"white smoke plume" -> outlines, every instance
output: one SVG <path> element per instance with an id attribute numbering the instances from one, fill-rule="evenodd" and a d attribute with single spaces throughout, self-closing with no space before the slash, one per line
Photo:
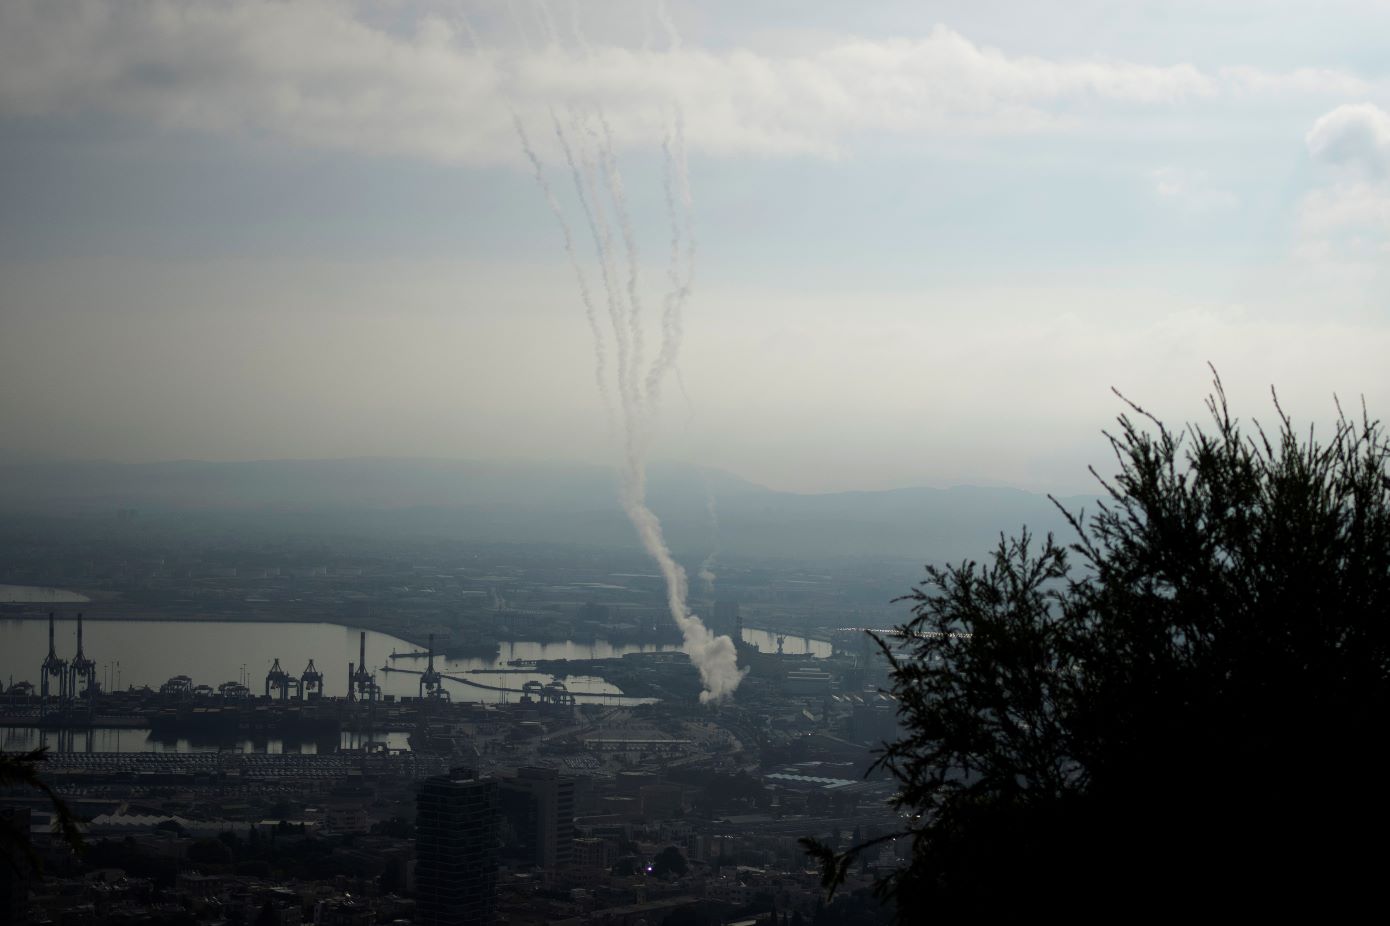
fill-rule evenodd
<path id="1" fill-rule="evenodd" d="M 672 230 L 667 276 L 669 288 L 663 304 L 661 349 L 649 372 L 645 386 L 648 399 L 653 406 L 659 402 L 662 382 L 666 374 L 676 368 L 680 343 L 683 335 L 683 310 L 692 288 L 696 246 L 693 230 L 692 203 L 689 185 L 685 146 L 683 113 L 678 104 L 673 109 L 672 123 L 663 142 L 663 171 L 666 206 Z"/>
<path id="2" fill-rule="evenodd" d="M 587 278 L 575 250 L 572 233 L 569 224 L 545 174 L 543 166 L 532 145 L 519 117 L 513 112 L 513 120 L 522 149 L 533 169 L 534 177 L 550 209 L 561 229 L 565 251 L 576 279 L 581 302 L 592 337 L 595 361 L 595 380 L 611 430 L 614 425 L 612 403 L 608 388 L 605 341 L 599 328 L 597 316 Z"/>
<path id="3" fill-rule="evenodd" d="M 578 155 L 553 108 L 550 113 L 555 134 L 569 168 L 577 197 L 590 232 L 605 294 L 610 325 L 613 329 L 616 358 L 616 380 L 625 443 L 631 445 L 633 433 L 631 390 L 629 380 L 629 347 L 621 293 L 616 286 L 611 251 L 611 237 L 594 175 L 593 157 L 584 143 L 585 132 L 576 112 L 571 113 L 579 143 Z M 604 337 L 595 327 L 594 333 L 596 356 L 603 352 Z"/>
<path id="4" fill-rule="evenodd" d="M 535 0 L 534 6 L 539 23 L 548 37 L 551 44 L 558 47 L 560 44 L 558 30 L 548 4 L 543 0 Z"/>
<path id="5" fill-rule="evenodd" d="M 569 6 L 571 30 L 576 43 L 586 57 L 591 57 L 593 53 L 592 47 L 588 40 L 582 27 L 579 6 L 579 0 L 570 0 Z"/>
<path id="6" fill-rule="evenodd" d="M 596 113 L 602 133 L 602 145 L 600 156 L 602 171 L 613 205 L 615 218 L 624 242 L 627 265 L 627 284 L 629 335 L 632 351 L 632 368 L 639 371 L 644 365 L 644 337 L 640 291 L 639 258 L 635 236 L 626 203 L 626 196 L 613 148 L 612 131 L 601 109 Z"/>
<path id="7" fill-rule="evenodd" d="M 716 635 L 687 607 L 688 589 L 686 573 L 674 560 L 665 543 L 658 518 L 645 504 L 645 465 L 643 460 L 630 458 L 624 473 L 622 492 L 623 505 L 646 550 L 656 561 L 666 582 L 668 605 L 673 618 L 683 636 L 683 647 L 700 673 L 703 687 L 700 697 L 702 704 L 720 700 L 732 694 L 747 671 L 737 667 L 737 652 L 733 642 L 727 635 Z"/>
<path id="8" fill-rule="evenodd" d="M 706 494 L 706 508 L 711 534 L 711 550 L 701 564 L 697 574 L 702 581 L 706 598 L 713 598 L 717 576 L 713 567 L 720 553 L 719 542 L 719 527 L 716 500 L 707 475 L 703 481 Z"/>
<path id="9" fill-rule="evenodd" d="M 672 17 L 668 4 L 665 0 L 658 0 L 655 6 L 656 16 L 666 34 L 669 48 L 673 51 L 679 51 L 683 43 L 679 32 Z"/>
<path id="10" fill-rule="evenodd" d="M 600 105 L 583 111 L 570 106 L 569 130 L 551 108 L 552 125 L 592 241 L 605 298 L 615 357 L 614 377 L 622 432 L 621 504 L 647 553 L 655 560 L 665 580 L 668 610 L 683 636 L 683 647 L 701 676 L 701 702 L 716 702 L 733 694 L 746 671 L 737 666 L 737 650 L 729 636 L 713 634 L 688 606 L 688 578 L 683 568 L 674 560 L 665 541 L 659 520 L 646 503 L 646 459 L 665 378 L 675 370 L 683 331 L 682 317 L 692 286 L 695 250 L 682 112 L 677 105 L 663 145 L 666 204 L 672 231 L 666 293 L 662 301 L 660 347 L 649 367 L 645 360 L 645 328 L 638 243 L 628 209 L 611 129 Z M 566 252 L 573 266 L 594 344 L 596 375 L 602 396 L 608 401 L 607 342 L 564 214 L 520 119 L 516 119 L 517 134 L 542 192 L 561 226 Z M 554 44 L 560 42 L 552 15 L 542 1 L 539 8 L 542 27 Z M 673 47 L 680 44 L 668 11 L 659 11 Z M 701 576 L 711 588 L 713 553 L 701 567 Z M 622 258 L 616 255 L 609 213 L 622 239 Z M 587 45 L 576 15 L 573 32 L 582 48 Z M 525 34 L 518 17 L 517 30 Z"/>

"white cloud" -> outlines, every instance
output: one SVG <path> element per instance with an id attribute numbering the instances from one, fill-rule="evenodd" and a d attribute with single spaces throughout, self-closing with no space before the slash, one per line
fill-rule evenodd
<path id="1" fill-rule="evenodd" d="M 1390 114 L 1371 103 L 1341 105 L 1318 119 L 1306 135 L 1307 146 L 1314 160 L 1335 168 L 1324 184 L 1311 188 L 1300 200 L 1296 220 L 1295 253 L 1304 263 L 1331 277 L 1360 280 L 1362 285 L 1381 293 L 1387 280 L 1386 259 L 1390 254 L 1390 149 Z"/>
<path id="2" fill-rule="evenodd" d="M 1341 105 L 1319 118 L 1306 136 L 1306 144 L 1312 157 L 1322 162 L 1353 167 L 1375 175 L 1381 175 L 1390 170 L 1390 113 L 1371 103 Z"/>
<path id="3" fill-rule="evenodd" d="M 1330 187 L 1314 189 L 1305 196 L 1300 205 L 1299 220 L 1301 229 L 1310 236 L 1321 237 L 1340 234 L 1373 235 L 1377 234 L 1390 236 L 1390 186 L 1383 183 L 1356 182 L 1336 184 Z"/>
<path id="4" fill-rule="evenodd" d="M 1238 198 L 1231 191 L 1212 187 L 1204 172 L 1165 167 L 1149 173 L 1155 194 L 1160 200 L 1189 213 L 1200 215 L 1232 209 L 1238 205 Z"/>
<path id="5" fill-rule="evenodd" d="M 1249 67 L 1227 67 L 1220 70 L 1221 81 L 1234 96 L 1270 95 L 1287 96 L 1363 96 L 1372 91 L 1373 86 L 1369 81 L 1341 70 L 1321 68 L 1300 68 L 1283 73 L 1265 71 Z"/>
<path id="6" fill-rule="evenodd" d="M 508 105 L 530 122 L 546 125 L 548 105 L 602 103 L 619 146 L 657 141 L 663 108 L 676 99 L 684 106 L 691 142 L 715 154 L 836 155 L 857 134 L 999 133 L 1061 128 L 1109 106 L 1156 107 L 1259 93 L 1344 93 L 1365 83 L 1341 72 L 1304 70 L 1278 76 L 1246 68 L 1207 73 L 1189 64 L 1151 65 L 1109 60 L 1064 60 L 1005 54 L 940 25 L 921 37 L 880 40 L 836 38 L 810 51 L 767 53 L 750 48 L 635 50 L 591 40 L 524 50 L 484 40 L 478 49 L 451 6 L 417 15 L 325 0 L 292 3 L 137 0 L 115 4 L 86 0 L 21 0 L 0 5 L 0 115 L 111 112 L 148 120 L 163 127 L 268 136 L 306 145 L 470 164 L 517 160 Z"/>

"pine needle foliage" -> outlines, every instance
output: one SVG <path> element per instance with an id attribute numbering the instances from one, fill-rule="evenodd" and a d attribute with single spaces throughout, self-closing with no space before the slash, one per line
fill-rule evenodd
<path id="1" fill-rule="evenodd" d="M 73 851 L 80 852 L 85 846 L 77 820 L 66 803 L 41 776 L 39 770 L 47 755 L 46 746 L 22 753 L 0 752 L 0 789 L 27 788 L 39 791 L 48 801 L 54 813 L 54 830 Z M 41 870 L 40 860 L 31 843 L 28 832 L 21 829 L 12 820 L 0 817 L 0 855 L 13 872 L 21 873 L 24 865 L 35 871 Z"/>
<path id="2" fill-rule="evenodd" d="M 1074 536 L 1065 546 L 1053 537 L 1003 537 L 988 561 L 926 568 L 926 578 L 907 597 L 913 617 L 879 645 L 889 662 L 902 735 L 880 749 L 875 765 L 894 776 L 903 827 L 885 837 L 911 840 L 911 862 L 876 884 L 906 922 L 927 909 L 998 913 L 1048 903 L 1115 915 L 1206 897 L 1246 906 L 1370 895 L 1387 860 L 1383 835 L 1390 811 L 1380 754 L 1390 707 L 1390 441 L 1379 421 L 1338 411 L 1330 436 L 1298 430 L 1273 395 L 1274 424 L 1241 426 L 1214 371 L 1206 424 L 1173 429 L 1131 400 L 1108 436 L 1118 472 L 1098 478 L 1103 497 L 1094 513 L 1064 511 Z M 833 892 L 869 843 L 841 852 L 803 839 Z"/>

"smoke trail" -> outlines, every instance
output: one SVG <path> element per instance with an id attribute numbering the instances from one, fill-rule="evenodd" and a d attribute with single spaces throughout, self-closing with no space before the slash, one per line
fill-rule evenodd
<path id="1" fill-rule="evenodd" d="M 645 393 L 635 364 L 624 373 L 620 367 L 620 379 L 627 383 L 620 391 L 625 406 L 624 420 L 629 424 L 625 445 L 625 464 L 621 488 L 621 503 L 645 550 L 657 562 L 666 585 L 668 609 L 683 636 L 683 648 L 699 672 L 703 687 L 700 698 L 703 703 L 720 700 L 734 692 L 746 671 L 737 667 L 737 651 L 730 637 L 714 635 L 688 607 L 688 580 L 684 569 L 675 562 L 664 539 L 659 520 L 646 504 L 645 457 L 653 410 L 651 396 Z M 617 215 L 623 212 L 621 181 L 611 147 L 611 134 L 589 131 Z M 600 227 L 604 228 L 602 258 L 606 265 L 612 263 L 610 243 L 601 209 L 596 203 L 595 213 Z M 604 279 L 612 305 L 621 305 L 622 294 L 616 291 L 615 274 L 605 271 Z M 617 311 L 612 314 L 615 339 L 624 336 Z M 665 367 L 648 377 L 647 384 L 659 386 Z M 633 363 L 636 353 L 625 352 L 623 363 Z M 605 128 L 601 110 L 597 118 Z"/>
<path id="2" fill-rule="evenodd" d="M 618 383 L 626 433 L 632 433 L 632 417 L 628 394 L 631 388 L 630 368 L 640 365 L 643 350 L 636 282 L 635 241 L 625 207 L 625 201 L 611 148 L 611 134 L 601 108 L 596 111 L 604 132 L 604 143 L 598 146 L 597 157 L 590 154 L 590 146 L 583 143 L 586 133 L 572 105 L 569 113 L 578 130 L 581 169 L 577 169 L 569 140 L 552 107 L 550 112 L 552 123 L 575 182 L 576 190 L 592 234 L 605 292 L 618 356 Z M 627 332 L 621 331 L 619 319 L 623 316 L 622 298 L 615 292 L 612 281 L 617 271 L 612 255 L 611 236 L 600 196 L 595 184 L 593 164 L 597 159 L 614 203 L 615 214 L 626 244 L 629 266 Z M 533 8 L 549 44 L 557 48 L 562 46 L 560 35 L 546 0 L 535 0 Z M 591 301 L 585 301 L 592 332 L 598 345 L 604 342 Z M 612 422 L 604 371 L 596 370 L 604 400 Z M 539 180 L 544 184 L 539 163 L 531 156 Z M 556 211 L 563 228 L 567 225 L 561 212 Z M 580 34 L 575 12 L 575 32 Z M 567 230 L 565 234 L 568 249 L 570 239 Z M 552 208 L 558 206 L 551 197 Z M 587 300 L 587 292 L 580 293 Z"/>
<path id="3" fill-rule="evenodd" d="M 482 47 L 479 36 L 471 21 L 465 12 L 461 9 L 453 9 L 453 18 L 458 24 L 467 36 L 475 52 L 482 52 Z"/>
<path id="4" fill-rule="evenodd" d="M 646 392 L 649 403 L 654 405 L 659 401 L 662 381 L 667 372 L 675 368 L 683 335 L 683 309 L 692 289 L 695 254 L 691 201 L 685 152 L 683 111 L 677 104 L 674 108 L 673 125 L 663 142 L 663 172 L 667 211 L 672 227 L 671 249 L 668 270 L 669 289 L 664 301 L 661 350 L 646 376 Z M 681 243 L 685 245 L 685 274 L 681 273 Z"/>
<path id="5" fill-rule="evenodd" d="M 522 21 L 521 16 L 516 7 L 514 0 L 508 0 L 507 7 L 510 16 L 524 48 L 529 55 L 533 50 L 525 27 Z"/>
<path id="6" fill-rule="evenodd" d="M 679 51 L 683 43 L 670 12 L 667 0 L 658 0 L 655 7 L 657 20 L 663 28 L 667 35 L 669 50 L 674 51 Z"/>
<path id="7" fill-rule="evenodd" d="M 667 273 L 670 290 L 663 303 L 661 348 L 658 357 L 646 371 L 639 253 L 614 148 L 613 134 L 602 107 L 594 106 L 591 115 L 571 106 L 569 132 L 551 107 L 550 118 L 592 241 L 614 341 L 616 386 L 624 437 L 619 499 L 646 552 L 656 561 L 666 585 L 668 610 L 683 636 L 683 647 L 701 676 L 701 702 L 717 701 L 732 694 L 746 672 L 737 666 L 737 651 L 730 637 L 714 635 L 688 607 L 688 578 L 683 568 L 674 561 L 662 533 L 660 521 L 646 504 L 646 456 L 664 377 L 674 370 L 682 334 L 681 314 L 693 279 L 694 251 L 688 178 L 685 173 L 683 122 L 677 107 L 674 130 L 663 145 L 666 168 L 666 200 L 672 228 L 671 265 Z M 520 120 L 514 117 L 520 140 L 544 196 L 558 219 L 596 345 L 596 377 L 608 408 L 605 341 L 593 297 L 575 251 L 572 234 Z M 610 209 L 624 248 L 626 279 L 621 281 L 609 217 Z M 559 41 L 549 9 L 541 3 L 542 23 L 553 44 Z M 574 33 L 582 49 L 590 52 L 572 6 Z M 514 6 L 511 11 L 525 46 L 531 47 Z M 672 24 L 664 22 L 675 47 L 679 41 Z M 700 571 L 711 574 L 712 553 Z"/>
<path id="8" fill-rule="evenodd" d="M 677 191 L 681 206 L 681 218 L 684 228 L 684 238 L 686 246 L 686 265 L 685 280 L 683 289 L 684 297 L 688 299 L 693 280 L 697 244 L 694 232 L 693 205 L 689 176 L 689 170 L 685 137 L 685 126 L 683 110 L 678 102 L 673 105 L 674 115 L 674 135 L 672 154 Z"/>
<path id="9" fill-rule="evenodd" d="M 706 508 L 710 529 L 711 550 L 702 563 L 697 574 L 703 583 L 705 596 L 712 599 L 714 592 L 716 577 L 713 567 L 720 553 L 719 542 L 719 526 L 716 501 L 707 473 L 703 477 L 706 496 Z"/>
<path id="10" fill-rule="evenodd" d="M 632 411 L 633 406 L 628 371 L 629 361 L 625 319 L 620 295 L 614 283 L 610 247 L 611 237 L 593 176 L 592 159 L 582 145 L 583 131 L 577 133 L 581 143 L 578 162 L 570 141 L 553 109 L 550 113 L 555 132 L 568 166 L 593 242 L 607 304 L 609 319 L 614 333 L 619 401 L 627 444 L 631 445 L 634 426 Z"/>
<path id="11" fill-rule="evenodd" d="M 702 703 L 717 701 L 732 694 L 748 670 L 737 667 L 737 652 L 732 640 L 727 635 L 715 635 L 686 605 L 688 594 L 687 578 L 684 569 L 674 561 L 664 541 L 659 521 L 645 504 L 645 470 L 640 459 L 629 458 L 622 496 L 624 508 L 637 531 L 646 551 L 656 560 L 666 582 L 669 610 L 683 637 L 683 648 L 699 672 L 704 687 L 699 697 Z"/>
<path id="12" fill-rule="evenodd" d="M 650 7 L 645 3 L 640 5 L 642 17 L 642 24 L 643 38 L 641 48 L 642 52 L 648 52 L 652 49 L 653 40 L 652 17 Z"/>
<path id="13" fill-rule="evenodd" d="M 717 549 L 711 551 L 702 562 L 697 575 L 702 580 L 704 593 L 707 599 L 714 595 L 717 574 L 712 570 L 719 553 Z"/>
<path id="14" fill-rule="evenodd" d="M 569 8 L 571 29 L 577 44 L 586 57 L 592 57 L 592 48 L 582 28 L 580 17 L 578 0 L 570 0 Z"/>
<path id="15" fill-rule="evenodd" d="M 673 364 L 671 370 L 678 389 L 685 403 L 687 414 L 686 422 L 687 430 L 694 421 L 695 417 L 695 409 L 688 390 L 685 383 L 681 367 L 677 364 Z"/>
<path id="16" fill-rule="evenodd" d="M 668 292 L 663 302 L 663 347 L 658 356 L 658 365 L 668 363 L 687 408 L 687 423 L 694 420 L 694 408 L 675 354 L 675 348 L 683 334 L 679 322 L 683 305 L 688 298 L 692 284 L 694 260 L 694 240 L 687 166 L 685 161 L 683 113 L 678 103 L 673 105 L 673 118 L 666 126 L 662 143 L 663 157 L 663 185 L 667 215 L 671 229 L 670 250 L 667 273 Z M 681 272 L 682 241 L 688 242 L 686 271 L 683 279 Z M 682 208 L 676 208 L 678 197 Z"/>
<path id="17" fill-rule="evenodd" d="M 586 318 L 593 341 L 595 364 L 595 380 L 611 431 L 614 424 L 614 414 L 607 384 L 605 340 L 598 324 L 597 314 L 587 280 L 577 256 L 570 227 L 547 179 L 542 164 L 533 147 L 518 115 L 512 111 L 513 121 L 522 149 L 532 166 L 535 179 L 550 209 L 561 229 L 565 251 L 575 276 Z"/>
<path id="18" fill-rule="evenodd" d="M 549 38 L 550 43 L 557 47 L 561 45 L 556 25 L 546 0 L 535 0 L 536 15 L 544 31 Z"/>
<path id="19" fill-rule="evenodd" d="M 598 108 L 596 112 L 602 132 L 599 159 L 613 205 L 615 218 L 624 242 L 628 273 L 627 288 L 629 311 L 629 334 L 632 345 L 631 363 L 633 372 L 640 370 L 644 364 L 644 335 L 642 323 L 642 307 L 639 291 L 639 259 L 635 236 L 626 203 L 625 192 L 613 149 L 611 128 L 602 109 Z"/>
<path id="20" fill-rule="evenodd" d="M 675 301 L 682 289 L 680 270 L 680 258 L 682 238 L 682 227 L 676 206 L 675 183 L 675 163 L 673 153 L 673 132 L 668 123 L 662 142 L 663 164 L 663 189 L 667 214 L 671 229 L 670 252 L 667 271 L 668 291 L 663 300 L 662 333 L 660 347 L 652 368 L 648 373 L 647 396 L 654 406 L 659 399 L 661 374 L 665 368 L 674 365 L 674 343 L 678 333 L 673 329 L 672 320 L 675 309 Z"/>

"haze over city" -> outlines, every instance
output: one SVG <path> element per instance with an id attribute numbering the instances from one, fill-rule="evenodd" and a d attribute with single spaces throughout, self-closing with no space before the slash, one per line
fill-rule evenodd
<path id="1" fill-rule="evenodd" d="M 379 456 L 612 462 L 587 331 L 556 226 L 517 142 L 510 111 L 526 124 L 564 205 L 574 210 L 546 107 L 603 105 L 610 122 L 637 233 L 645 285 L 661 286 L 666 249 L 660 143 L 672 103 L 683 108 L 698 253 L 678 369 L 685 387 L 665 389 L 653 457 L 722 468 L 775 489 L 818 491 L 971 483 L 1065 492 L 1092 490 L 1084 468 L 1106 454 L 1098 430 L 1118 411 L 1111 385 L 1175 419 L 1189 414 L 1215 363 L 1234 395 L 1256 406 L 1274 383 L 1291 411 L 1325 417 L 1333 395 L 1385 404 L 1390 87 L 1377 43 L 1390 14 L 1381 3 L 1286 4 L 672 3 L 668 22 L 647 4 L 466 4 L 300 3 L 9 3 L 0 14 L 0 124 L 6 205 L 0 224 L 4 452 L 7 460 L 226 460 Z"/>
<path id="2" fill-rule="evenodd" d="M 881 0 L 6 0 L 0 3 L 0 922 L 87 926 L 898 926 L 930 920 L 1006 921 L 1064 908 L 1073 919 L 1129 922 L 1200 909 L 1338 921 L 1380 903 L 1390 811 L 1379 736 L 1390 710 L 1390 438 L 1377 416 L 1390 407 L 1390 4 L 1383 0 Z"/>

